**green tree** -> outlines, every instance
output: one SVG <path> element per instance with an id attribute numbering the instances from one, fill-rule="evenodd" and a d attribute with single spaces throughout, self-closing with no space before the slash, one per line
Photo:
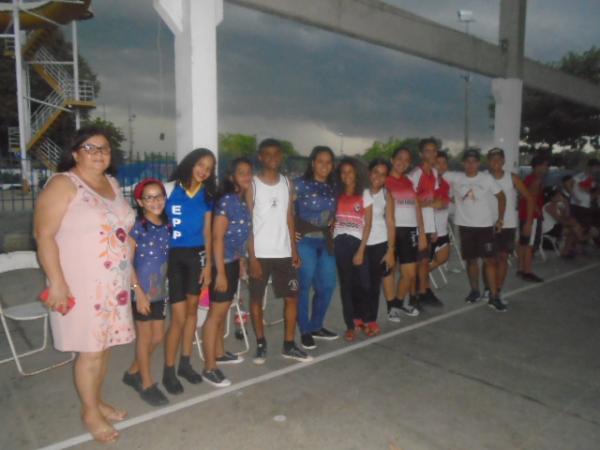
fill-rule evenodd
<path id="1" fill-rule="evenodd" d="M 391 158 L 393 151 L 399 147 L 405 147 L 411 150 L 413 161 L 418 161 L 418 144 L 421 138 L 406 138 L 402 139 L 400 138 L 390 137 L 387 142 L 374 141 L 371 147 L 368 148 L 362 156 L 363 160 L 370 161 L 376 158 L 382 158 L 387 159 Z"/>
<path id="2" fill-rule="evenodd" d="M 258 144 L 256 136 L 237 133 L 223 133 L 219 135 L 219 153 L 220 157 L 228 160 L 243 156 L 253 158 L 256 153 Z M 295 157 L 300 156 L 299 153 L 291 142 L 286 140 L 280 140 L 283 148 L 284 157 Z"/>
<path id="3" fill-rule="evenodd" d="M 580 105 L 553 95 L 525 88 L 523 96 L 522 129 L 522 138 L 530 147 L 535 149 L 543 143 L 551 145 L 558 144 L 575 149 L 581 149 L 586 142 L 582 136 L 593 137 L 590 142 L 596 149 L 600 149 L 598 138 L 600 134 L 600 115 L 598 110 L 594 108 Z M 559 61 L 548 65 L 580 78 L 584 79 L 596 84 L 600 84 L 600 48 L 594 47 L 581 53 L 570 52 Z"/>

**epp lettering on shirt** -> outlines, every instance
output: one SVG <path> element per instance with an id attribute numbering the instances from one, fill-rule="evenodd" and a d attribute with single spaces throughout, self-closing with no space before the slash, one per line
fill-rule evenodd
<path id="1" fill-rule="evenodd" d="M 191 198 L 180 185 L 177 185 L 167 200 L 166 211 L 172 226 L 172 232 L 170 246 L 180 248 L 191 248 L 204 246 L 204 221 L 206 213 L 212 211 L 213 203 L 206 198 L 206 190 L 204 187 Z"/>

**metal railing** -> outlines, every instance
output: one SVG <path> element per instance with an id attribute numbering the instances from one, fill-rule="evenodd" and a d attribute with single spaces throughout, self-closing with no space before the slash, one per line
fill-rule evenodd
<path id="1" fill-rule="evenodd" d="M 73 78 L 69 72 L 61 64 L 43 64 L 46 63 L 55 63 L 57 60 L 51 52 L 42 46 L 34 53 L 34 60 L 40 63 L 43 71 L 50 77 L 55 80 L 62 90 L 64 91 L 66 85 L 70 83 L 71 87 L 73 84 Z"/>
<path id="2" fill-rule="evenodd" d="M 62 151 L 60 147 L 52 141 L 49 137 L 45 137 L 42 142 L 39 146 L 37 152 L 39 153 L 40 159 L 46 159 L 54 168 L 58 164 Z"/>
<path id="3" fill-rule="evenodd" d="M 78 100 L 91 102 L 95 100 L 95 92 L 94 83 L 90 81 L 86 80 L 79 80 L 79 96 Z M 64 83 L 61 87 L 63 89 L 64 97 L 71 100 L 76 99 L 75 94 L 74 80 L 69 80 Z"/>
<path id="4" fill-rule="evenodd" d="M 17 127 L 8 127 L 8 145 L 9 151 L 14 152 L 18 152 L 20 148 L 19 132 L 19 128 Z"/>
<path id="5" fill-rule="evenodd" d="M 61 109 L 64 102 L 64 98 L 62 94 L 56 91 L 52 91 L 43 101 L 45 103 L 39 106 L 31 116 L 31 133 L 32 137 L 36 135 L 48 122 L 52 115 L 56 114 L 57 110 Z"/>
<path id="6" fill-rule="evenodd" d="M 44 166 L 44 157 L 53 162 L 55 168 L 62 150 L 57 144 L 46 138 L 40 145 L 33 159 L 27 159 L 32 169 L 28 184 L 30 188 L 27 192 L 22 189 L 21 170 L 21 161 L 18 155 L 11 156 L 7 158 L 0 158 L 0 212 L 32 211 L 39 193 L 43 188 L 48 178 L 52 175 L 53 171 Z M 130 201 L 132 197 L 133 189 L 138 182 L 147 177 L 157 178 L 166 181 L 177 165 L 174 154 L 154 153 L 152 154 L 135 154 L 133 160 L 120 165 L 118 171 L 117 178 L 124 196 Z"/>

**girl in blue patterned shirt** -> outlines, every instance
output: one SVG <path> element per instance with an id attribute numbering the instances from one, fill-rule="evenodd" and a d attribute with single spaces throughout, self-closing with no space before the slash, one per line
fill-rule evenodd
<path id="1" fill-rule="evenodd" d="M 151 355 L 163 339 L 165 331 L 164 324 L 168 298 L 166 284 L 166 277 L 170 235 L 170 229 L 165 212 L 166 192 L 160 180 L 148 178 L 138 183 L 134 191 L 134 197 L 137 205 L 138 215 L 134 226 L 130 233 L 130 243 L 134 257 L 132 275 L 132 288 L 133 312 L 136 328 L 136 359 L 123 376 L 123 382 L 136 390 L 144 401 L 153 406 L 159 406 L 168 403 L 168 399 L 153 380 L 151 373 Z"/>
<path id="2" fill-rule="evenodd" d="M 218 387 L 225 387 L 231 384 L 216 364 L 233 364 L 242 362 L 242 358 L 224 349 L 224 334 L 226 317 L 237 290 L 240 268 L 240 258 L 246 255 L 248 238 L 251 232 L 252 216 L 244 199 L 246 191 L 250 188 L 252 181 L 252 162 L 244 157 L 233 160 L 227 174 L 224 178 L 220 197 L 215 204 L 212 236 L 214 263 L 213 281 L 210 285 L 210 308 L 202 332 L 202 341 L 205 364 L 205 368 L 202 374 L 205 381 Z"/>
<path id="3" fill-rule="evenodd" d="M 316 349 L 315 339 L 328 340 L 338 339 L 338 335 L 324 327 L 324 321 L 336 284 L 336 267 L 331 232 L 331 226 L 334 221 L 337 203 L 333 180 L 334 155 L 332 150 L 325 146 L 317 146 L 311 152 L 305 174 L 294 181 L 295 226 L 298 240 L 298 252 L 303 264 L 299 269 L 298 324 L 300 329 L 302 346 L 307 349 Z M 311 289 L 315 291 L 311 303 Z"/>

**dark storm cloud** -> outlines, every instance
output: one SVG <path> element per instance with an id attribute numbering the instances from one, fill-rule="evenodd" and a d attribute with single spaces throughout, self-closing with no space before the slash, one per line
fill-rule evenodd
<path id="1" fill-rule="evenodd" d="M 270 121 L 287 124 L 287 129 L 313 127 L 360 138 L 434 134 L 456 142 L 462 140 L 463 81 L 458 70 L 306 26 L 225 3 L 225 18 L 218 31 L 219 114 L 221 124 L 239 124 L 242 116 L 245 133 Z M 174 120 L 173 38 L 163 23 L 157 44 L 158 18 L 149 0 L 95 1 L 96 18 L 80 25 L 82 51 L 101 78 L 103 88 L 100 103 L 110 104 L 114 111 L 126 111 L 128 102 L 133 103 L 140 126 L 144 117 L 164 116 L 167 121 Z M 529 56 L 545 61 L 558 59 L 569 50 L 582 51 L 599 42 L 600 31 L 595 22 L 600 15 L 600 2 L 592 1 L 529 0 L 526 51 Z M 474 35 L 492 42 L 497 41 L 499 0 L 447 0 L 443 1 L 388 0 L 388 2 L 456 29 L 463 29 L 456 16 L 456 9 L 474 10 L 476 21 L 470 29 Z M 476 141 L 491 142 L 490 122 L 487 109 L 490 95 L 490 79 L 474 76 L 471 90 L 472 134 Z M 159 44 L 163 51 L 163 82 L 159 84 Z"/>

